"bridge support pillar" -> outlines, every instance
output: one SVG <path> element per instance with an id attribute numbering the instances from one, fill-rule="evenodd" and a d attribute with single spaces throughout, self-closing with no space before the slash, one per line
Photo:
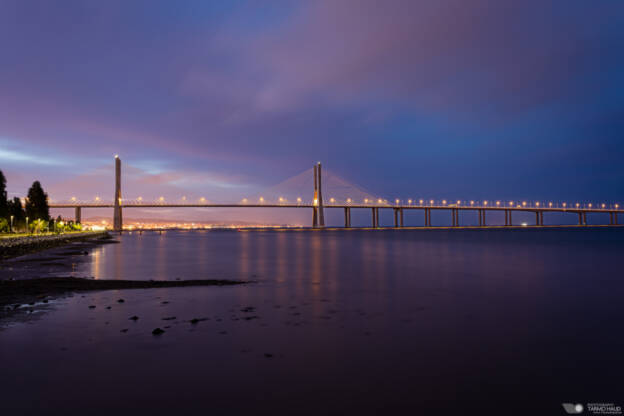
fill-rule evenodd
<path id="1" fill-rule="evenodd" d="M 430 213 L 430 209 L 429 208 L 425 208 L 424 211 L 424 226 L 426 227 L 430 227 L 431 225 Z"/>
<path id="2" fill-rule="evenodd" d="M 508 210 L 504 210 L 505 220 L 505 226 L 509 226 L 509 212 Z"/>
<path id="3" fill-rule="evenodd" d="M 512 212 L 510 209 L 508 212 L 509 222 L 509 226 L 512 226 L 513 225 L 512 220 Z"/>
<path id="4" fill-rule="evenodd" d="M 540 226 L 544 226 L 544 215 L 543 217 L 544 212 L 542 211 L 540 211 Z"/>
<path id="5" fill-rule="evenodd" d="M 398 228 L 399 224 L 399 209 L 397 208 L 393 208 L 394 220 L 394 227 L 397 228 Z"/>
<path id="6" fill-rule="evenodd" d="M 81 207 L 75 207 L 75 222 L 76 224 L 80 224 L 81 222 Z"/>
<path id="7" fill-rule="evenodd" d="M 350 212 L 350 208 L 346 207 L 344 209 L 344 214 L 345 228 L 350 228 L 351 226 Z"/>
<path id="8" fill-rule="evenodd" d="M 613 212 L 610 212 L 609 215 L 609 225 L 614 225 L 614 223 Z"/>
<path id="9" fill-rule="evenodd" d="M 587 216 L 586 214 L 588 213 L 584 212 L 583 213 L 583 225 L 587 225 Z"/>
<path id="10" fill-rule="evenodd" d="M 616 212 L 614 212 L 614 221 L 615 225 L 618 225 L 618 213 Z"/>
<path id="11" fill-rule="evenodd" d="M 378 228 L 380 227 L 379 210 L 379 208 L 374 208 L 375 210 L 375 227 Z"/>
<path id="12" fill-rule="evenodd" d="M 537 210 L 535 213 L 536 217 L 536 221 L 535 225 L 538 226 L 540 225 L 539 217 L 539 213 Z"/>
<path id="13" fill-rule="evenodd" d="M 404 227 L 404 211 L 402 207 L 400 210 L 400 227 Z"/>
<path id="14" fill-rule="evenodd" d="M 113 223 L 114 231 L 122 231 L 123 227 L 122 207 L 121 184 L 121 162 L 120 158 L 116 154 L 115 159 L 115 184 L 114 207 L 114 218 Z"/>
<path id="15" fill-rule="evenodd" d="M 375 228 L 376 226 L 376 217 L 375 219 L 376 214 L 376 210 L 375 208 L 371 208 L 372 220 L 372 227 Z"/>
<path id="16" fill-rule="evenodd" d="M 483 218 L 482 211 L 480 208 L 478 211 L 479 222 L 479 226 L 482 227 L 483 225 Z"/>

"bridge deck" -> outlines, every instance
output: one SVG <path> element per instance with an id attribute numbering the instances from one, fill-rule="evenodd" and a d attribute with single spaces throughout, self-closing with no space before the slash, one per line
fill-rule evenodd
<path id="1" fill-rule="evenodd" d="M 459 210 L 517 211 L 532 212 L 569 212 L 573 213 L 586 212 L 605 213 L 614 212 L 623 213 L 624 209 L 618 208 L 552 207 L 530 207 L 516 206 L 512 207 L 494 206 L 466 206 L 444 205 L 401 205 L 379 204 L 372 205 L 356 204 L 324 204 L 324 208 L 344 208 L 367 209 L 377 208 L 386 209 L 406 209 L 419 210 L 423 209 L 442 210 L 454 209 Z M 312 209 L 316 205 L 308 204 L 212 204 L 208 203 L 204 204 L 168 204 L 146 203 L 131 203 L 127 204 L 122 204 L 122 208 L 305 208 Z M 49 208 L 114 208 L 114 204 L 110 203 L 51 203 Z"/>

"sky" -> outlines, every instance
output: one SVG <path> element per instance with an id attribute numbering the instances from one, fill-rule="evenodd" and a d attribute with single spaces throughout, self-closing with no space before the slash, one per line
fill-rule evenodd
<path id="1" fill-rule="evenodd" d="M 7 175 L 9 195 L 23 196 L 33 180 L 40 180 L 52 199 L 113 199 L 113 156 L 118 153 L 124 162 L 124 197 L 176 199 L 185 194 L 217 201 L 237 201 L 300 174 L 317 162 L 347 181 L 388 198 L 510 199 L 624 202 L 624 3 L 620 0 L 578 1 L 394 0 L 266 1 L 42 1 L 0 0 L 0 168 Z"/>

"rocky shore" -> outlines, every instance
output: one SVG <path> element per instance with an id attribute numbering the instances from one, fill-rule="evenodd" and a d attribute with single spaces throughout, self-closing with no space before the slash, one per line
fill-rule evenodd
<path id="1" fill-rule="evenodd" d="M 109 240 L 113 241 L 108 232 L 104 231 L 90 232 L 82 232 L 58 234 L 34 235 L 25 236 L 7 237 L 0 238 L 0 260 L 2 260 L 27 254 L 64 245 L 70 243 L 79 241 L 92 240 L 104 241 Z"/>
<path id="2" fill-rule="evenodd" d="M 201 286 L 223 286 L 250 283 L 245 281 L 221 280 L 192 280 L 158 281 L 110 280 L 97 280 L 82 278 L 63 277 L 59 278 L 48 278 L 24 280 L 0 280 L 0 318 L 24 307 L 28 307 L 40 303 L 45 303 L 49 300 L 64 294 L 106 290 L 137 289 L 146 289 Z M 123 303 L 123 298 L 118 301 Z"/>

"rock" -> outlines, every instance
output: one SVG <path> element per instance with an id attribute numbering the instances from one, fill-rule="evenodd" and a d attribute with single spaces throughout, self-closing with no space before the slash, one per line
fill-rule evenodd
<path id="1" fill-rule="evenodd" d="M 169 301 L 162 301 L 161 304 L 165 305 L 169 303 Z"/>
<path id="2" fill-rule="evenodd" d="M 126 301 L 123 299 L 118 299 L 117 302 L 119 303 L 123 303 Z"/>
<path id="3" fill-rule="evenodd" d="M 204 321 L 208 319 L 206 318 L 194 318 L 189 321 L 192 324 L 196 324 L 202 321 Z"/>
<path id="4" fill-rule="evenodd" d="M 97 307 L 95 305 L 91 305 L 87 308 L 91 309 L 95 309 Z"/>
<path id="5" fill-rule="evenodd" d="M 155 328 L 152 332 L 153 335 L 160 335 L 162 334 L 166 332 L 163 329 L 159 328 Z"/>
<path id="6" fill-rule="evenodd" d="M 247 307 L 246 307 L 242 309 L 241 308 L 241 312 L 246 313 L 251 313 L 255 311 L 255 307 L 249 306 Z"/>
<path id="7" fill-rule="evenodd" d="M 268 358 L 272 358 L 273 356 L 274 355 L 270 353 L 266 353 L 265 352 L 264 357 Z"/>
<path id="8" fill-rule="evenodd" d="M 111 309 L 111 306 L 107 306 L 106 309 L 109 310 Z"/>
<path id="9" fill-rule="evenodd" d="M 162 318 L 162 320 L 166 320 L 166 321 L 170 320 L 174 320 L 177 318 L 174 316 L 172 317 L 166 317 Z"/>
<path id="10" fill-rule="evenodd" d="M 119 332 L 125 333 L 128 332 L 128 329 L 123 329 Z"/>
<path id="11" fill-rule="evenodd" d="M 130 320 L 136 321 L 140 318 L 138 316 L 133 316 L 128 319 Z"/>

